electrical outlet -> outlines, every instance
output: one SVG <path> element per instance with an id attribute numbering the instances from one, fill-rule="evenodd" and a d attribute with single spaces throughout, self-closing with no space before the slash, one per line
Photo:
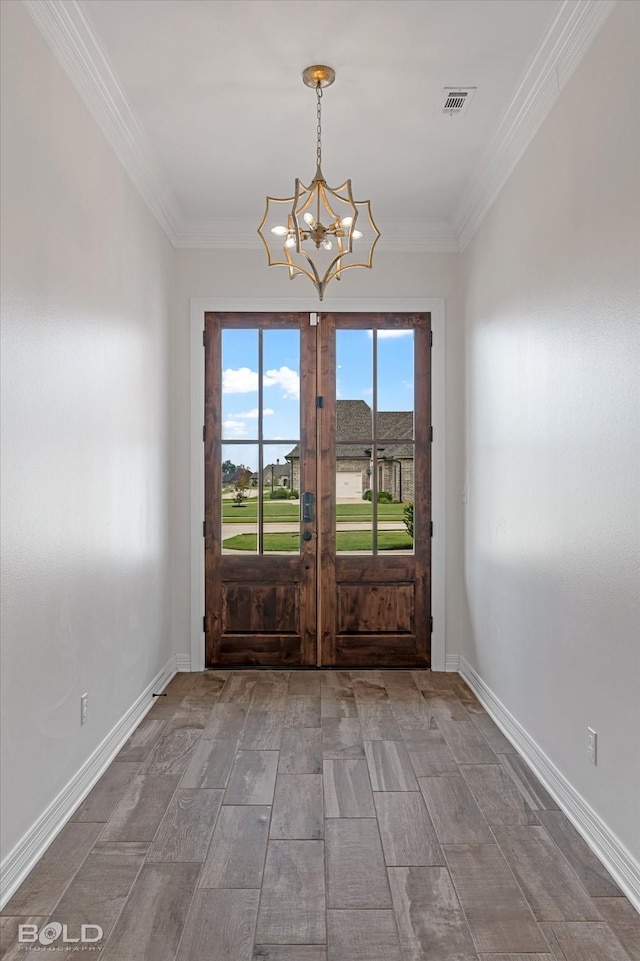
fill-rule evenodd
<path id="1" fill-rule="evenodd" d="M 587 755 L 590 761 L 595 765 L 597 764 L 597 733 L 592 729 L 588 727 L 587 730 L 588 734 L 587 749 Z"/>
<path id="2" fill-rule="evenodd" d="M 85 724 L 87 720 L 87 710 L 88 694 L 86 693 L 81 696 L 81 725 Z"/>

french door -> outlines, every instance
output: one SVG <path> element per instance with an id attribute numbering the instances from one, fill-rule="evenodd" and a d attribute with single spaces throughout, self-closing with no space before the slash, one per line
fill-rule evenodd
<path id="1" fill-rule="evenodd" d="M 359 667 L 428 666 L 430 662 L 430 555 L 431 507 L 430 314 L 314 314 L 206 313 L 205 318 L 205 625 L 207 666 Z"/>

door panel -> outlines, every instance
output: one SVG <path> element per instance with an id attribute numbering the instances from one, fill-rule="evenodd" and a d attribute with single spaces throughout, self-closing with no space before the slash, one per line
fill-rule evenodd
<path id="1" fill-rule="evenodd" d="M 313 327 L 308 314 L 215 314 L 205 315 L 205 488 L 206 666 L 428 666 L 430 655 L 430 315 L 323 314 Z M 243 456 L 250 470 L 223 487 L 223 463 L 239 465 Z M 310 517 L 303 508 L 304 498 L 281 501 L 282 487 L 308 494 Z M 413 540 L 403 520 L 406 505 L 413 504 Z M 235 503 L 244 476 L 246 497 Z M 287 407 L 286 427 L 278 418 Z"/>
<path id="2" fill-rule="evenodd" d="M 323 357 L 320 391 L 324 398 L 319 427 L 321 510 L 318 534 L 320 549 L 320 615 L 319 660 L 325 666 L 424 666 L 430 663 L 430 316 L 374 314 L 322 314 Z M 340 545 L 345 505 L 337 505 L 333 495 L 341 464 L 352 470 L 359 462 L 371 492 L 370 513 L 358 526 L 369 534 L 366 548 L 354 551 Z M 394 500 L 413 503 L 414 535 L 412 544 L 396 508 L 393 521 L 386 518 L 392 511 L 377 499 L 383 490 Z"/>
<path id="3" fill-rule="evenodd" d="M 309 315 L 237 314 L 205 314 L 205 625 L 207 666 L 269 665 L 274 666 L 314 666 L 316 662 L 316 539 L 301 540 L 297 506 L 286 500 L 265 499 L 264 492 L 293 485 L 279 461 L 273 464 L 273 452 L 299 451 L 295 481 L 316 497 L 315 330 L 309 327 Z M 238 484 L 232 480 L 223 493 L 223 463 L 250 459 L 251 477 L 245 500 L 234 506 Z M 286 421 L 292 433 L 287 437 L 270 427 L 278 406 L 288 408 Z M 271 516 L 280 516 L 279 523 L 270 523 Z M 274 545 L 274 527 L 281 541 Z"/>

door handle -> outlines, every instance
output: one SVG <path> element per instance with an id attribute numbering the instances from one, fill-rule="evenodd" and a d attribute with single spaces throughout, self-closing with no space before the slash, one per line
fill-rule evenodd
<path id="1" fill-rule="evenodd" d="M 311 523 L 313 520 L 313 499 L 314 501 L 313 493 L 309 492 L 303 492 L 302 497 L 302 519 L 303 523 Z"/>

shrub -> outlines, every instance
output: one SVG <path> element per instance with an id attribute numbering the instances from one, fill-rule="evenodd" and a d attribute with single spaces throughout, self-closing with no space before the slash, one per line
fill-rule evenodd
<path id="1" fill-rule="evenodd" d="M 390 492 L 384 491 L 378 491 L 377 498 L 377 503 L 393 503 L 393 498 Z M 372 500 L 372 491 L 369 489 L 363 492 L 363 500 L 370 501 Z"/>
<path id="2" fill-rule="evenodd" d="M 404 509 L 403 513 L 404 517 L 404 521 L 405 527 L 409 535 L 413 540 L 414 532 L 414 511 L 413 504 L 408 504 Z"/>
<path id="3" fill-rule="evenodd" d="M 290 495 L 289 488 L 283 487 L 274 487 L 270 492 L 269 499 L 280 500 L 285 500 L 289 499 Z"/>
<path id="4" fill-rule="evenodd" d="M 269 499 L 281 500 L 296 499 L 299 497 L 299 492 L 288 488 L 289 487 L 276 487 L 271 490 L 269 494 Z"/>

